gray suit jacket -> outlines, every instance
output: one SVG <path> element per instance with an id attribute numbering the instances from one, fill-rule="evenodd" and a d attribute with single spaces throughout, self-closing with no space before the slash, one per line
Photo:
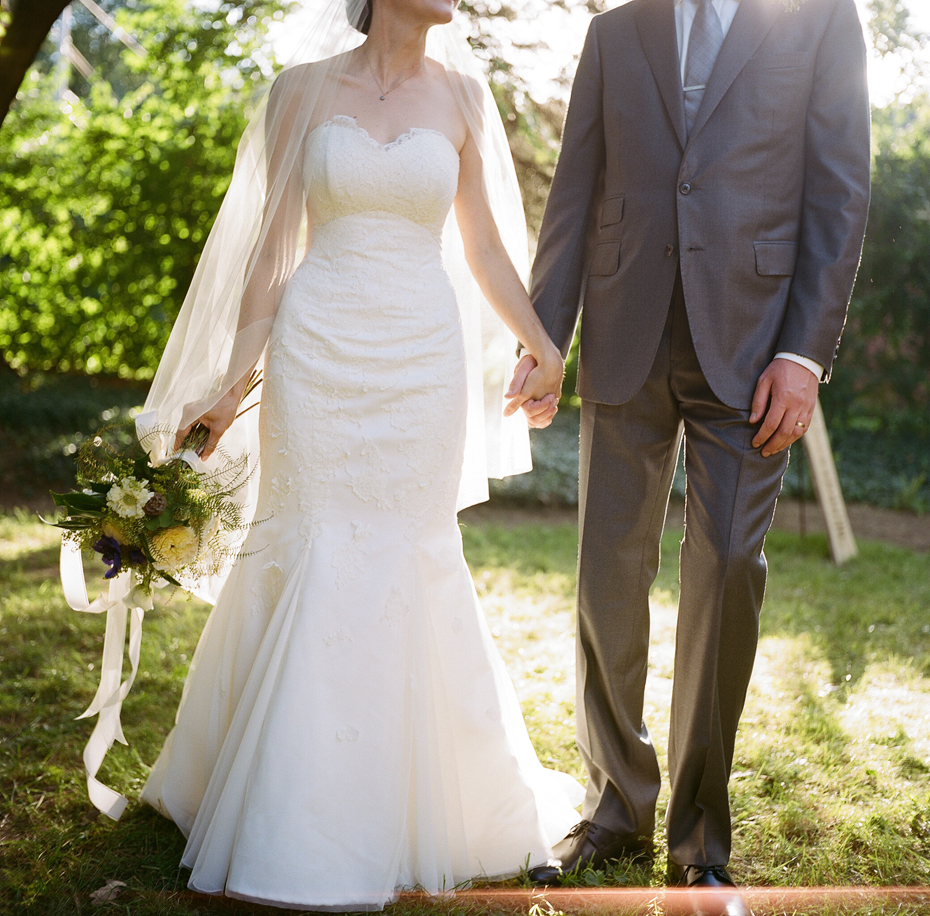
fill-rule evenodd
<path id="1" fill-rule="evenodd" d="M 722 47 L 690 135 L 686 135 L 673 0 L 633 0 L 593 19 L 577 71 L 563 135 L 562 150 L 546 209 L 530 287 L 534 305 L 554 341 L 566 354 L 583 305 L 578 391 L 583 398 L 607 404 L 622 404 L 638 392 L 651 367 L 664 326 L 679 262 L 692 336 L 699 361 L 712 390 L 728 406 L 747 409 L 758 377 L 777 351 L 806 355 L 831 370 L 860 256 L 869 198 L 870 147 L 864 40 L 853 0 L 802 0 L 798 10 L 788 10 L 786 0 L 742 0 Z"/>

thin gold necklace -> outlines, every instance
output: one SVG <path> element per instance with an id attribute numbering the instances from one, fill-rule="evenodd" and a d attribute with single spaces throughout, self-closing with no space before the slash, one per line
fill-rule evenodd
<path id="1" fill-rule="evenodd" d="M 386 100 L 387 95 L 391 93 L 401 85 L 414 76 L 418 74 L 423 67 L 424 61 L 421 61 L 417 68 L 407 76 L 390 88 L 385 90 L 377 76 L 372 66 L 369 56 L 366 53 L 365 58 L 370 72 L 377 86 L 380 93 L 379 98 L 382 101 Z"/>

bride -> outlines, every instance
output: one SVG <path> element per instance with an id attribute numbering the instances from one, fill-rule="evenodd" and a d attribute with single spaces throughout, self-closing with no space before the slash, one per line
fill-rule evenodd
<path id="1" fill-rule="evenodd" d="M 513 691 L 483 619 L 462 552 L 456 509 L 486 496 L 487 475 L 527 469 L 526 427 L 513 411 L 530 399 L 539 426 L 549 422 L 560 390 L 563 363 L 533 311 L 507 247 L 519 258 L 522 212 L 498 113 L 451 21 L 457 0 L 348 0 L 321 6 L 300 63 L 281 73 L 241 144 L 234 178 L 150 394 L 147 413 L 183 436 L 198 422 L 209 429 L 205 467 L 221 437 L 224 451 L 247 450 L 261 465 L 252 527 L 200 639 L 174 728 L 143 790 L 143 799 L 176 822 L 189 839 L 183 858 L 193 889 L 282 906 L 342 910 L 379 909 L 405 886 L 439 894 L 478 876 L 505 876 L 548 859 L 551 844 L 577 821 L 578 783 L 538 764 Z M 239 414 L 243 389 L 255 363 L 263 365 L 260 410 Z M 528 348 L 505 418 L 503 389 L 515 363 L 513 334 Z"/>

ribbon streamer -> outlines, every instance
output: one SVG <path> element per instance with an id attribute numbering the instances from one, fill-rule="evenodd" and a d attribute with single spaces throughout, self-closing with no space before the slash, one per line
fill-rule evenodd
<path id="1" fill-rule="evenodd" d="M 96 775 L 114 741 L 127 744 L 120 723 L 121 706 L 136 678 L 140 654 L 144 611 L 152 607 L 151 596 L 142 594 L 133 587 L 131 571 L 124 571 L 110 581 L 108 593 L 99 597 L 92 603 L 88 600 L 80 546 L 71 539 L 63 536 L 60 560 L 61 581 L 66 601 L 73 610 L 89 613 L 107 613 L 100 683 L 91 704 L 78 719 L 98 715 L 98 720 L 83 753 L 90 800 L 102 813 L 115 820 L 120 818 L 128 803 L 127 798 L 97 780 Z M 129 657 L 131 670 L 128 678 L 121 683 L 124 644 L 126 640 L 127 618 L 129 623 Z"/>

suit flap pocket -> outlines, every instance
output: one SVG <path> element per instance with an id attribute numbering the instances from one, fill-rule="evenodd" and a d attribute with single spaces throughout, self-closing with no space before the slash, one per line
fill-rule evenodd
<path id="1" fill-rule="evenodd" d="M 790 276 L 794 273 L 798 252 L 798 243 L 787 241 L 758 241 L 754 243 L 756 270 L 760 276 Z"/>
<path id="2" fill-rule="evenodd" d="M 618 242 L 596 244 L 589 267 L 589 276 L 609 276 L 615 274 L 619 268 L 620 246 Z"/>
<path id="3" fill-rule="evenodd" d="M 620 223 L 623 217 L 624 203 L 624 197 L 618 196 L 605 199 L 602 204 L 600 223 L 600 227 L 602 228 Z"/>

